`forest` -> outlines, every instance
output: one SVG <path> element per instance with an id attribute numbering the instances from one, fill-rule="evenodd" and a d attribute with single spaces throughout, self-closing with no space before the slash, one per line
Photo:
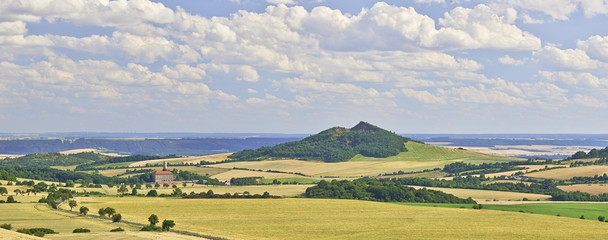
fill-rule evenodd
<path id="1" fill-rule="evenodd" d="M 459 198 L 453 195 L 437 191 L 425 189 L 415 189 L 395 182 L 387 181 L 381 181 L 377 179 L 367 178 L 363 178 L 351 181 L 345 180 L 320 181 L 317 186 L 310 187 L 306 189 L 305 196 L 311 198 L 350 199 L 389 202 L 411 202 L 434 203 L 477 203 L 470 198 L 466 199 Z"/>
<path id="2" fill-rule="evenodd" d="M 319 160 L 327 162 L 337 162 L 346 161 L 352 158 L 358 154 L 368 157 L 372 157 L 383 158 L 396 155 L 407 150 L 404 143 L 411 140 L 367 123 L 363 122 L 350 129 L 335 127 L 321 132 L 298 141 L 290 142 L 279 144 L 273 147 L 262 147 L 255 150 L 244 150 L 230 155 L 229 158 L 237 161 L 244 161 L 261 160 L 271 158 L 291 158 L 305 160 Z"/>

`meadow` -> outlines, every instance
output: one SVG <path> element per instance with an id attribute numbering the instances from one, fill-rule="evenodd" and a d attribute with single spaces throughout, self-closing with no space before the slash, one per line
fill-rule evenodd
<path id="1" fill-rule="evenodd" d="M 586 203 L 582 202 L 568 203 L 533 203 L 527 202 L 521 204 L 517 203 L 503 204 L 483 203 L 483 209 L 492 210 L 540 214 L 545 215 L 566 217 L 579 219 L 583 215 L 587 220 L 598 221 L 598 216 L 608 216 L 608 203 Z M 455 208 L 472 208 L 473 204 L 448 204 L 426 203 L 395 203 L 400 205 L 417 206 L 438 207 Z"/>
<path id="2" fill-rule="evenodd" d="M 82 205 L 90 207 L 94 213 L 99 208 L 111 206 L 122 214 L 125 220 L 146 224 L 149 214 L 156 214 L 161 219 L 171 219 L 176 221 L 175 229 L 231 239 L 397 239 L 406 237 L 412 239 L 580 239 L 601 238 L 608 234 L 608 228 L 604 222 L 525 213 L 501 211 L 408 206 L 386 203 L 350 200 L 304 199 L 293 198 L 285 199 L 178 199 L 156 198 L 110 198 L 90 197 L 78 199 Z"/>

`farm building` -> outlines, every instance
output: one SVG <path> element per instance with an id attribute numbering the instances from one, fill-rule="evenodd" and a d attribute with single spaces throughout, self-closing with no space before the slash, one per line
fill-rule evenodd
<path id="1" fill-rule="evenodd" d="M 168 182 L 172 182 L 174 179 L 173 173 L 167 170 L 167 163 L 165 162 L 164 164 L 163 171 L 156 171 L 152 173 L 152 176 L 153 182 L 160 183 Z"/>

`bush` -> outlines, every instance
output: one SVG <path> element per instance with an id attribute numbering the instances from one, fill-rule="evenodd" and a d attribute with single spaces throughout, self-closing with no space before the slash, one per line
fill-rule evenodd
<path id="1" fill-rule="evenodd" d="M 598 216 L 598 220 L 601 222 L 604 222 L 605 220 L 605 216 Z"/>
<path id="2" fill-rule="evenodd" d="M 10 224 L 2 224 L 1 226 L 0 224 L 0 228 L 7 229 L 5 230 L 10 230 L 12 229 L 12 225 Z"/>
<path id="3" fill-rule="evenodd" d="M 580 219 L 585 219 L 584 215 L 582 215 L 581 214 Z"/>
<path id="4" fill-rule="evenodd" d="M 14 198 L 13 196 L 8 196 L 6 202 L 7 203 L 18 203 Z"/>
<path id="5" fill-rule="evenodd" d="M 112 217 L 112 221 L 115 222 L 120 222 L 122 218 L 121 214 L 114 214 Z"/>
<path id="6" fill-rule="evenodd" d="M 158 196 L 158 192 L 155 190 L 150 190 L 147 194 L 146 196 L 151 197 L 156 197 Z"/>
<path id="7" fill-rule="evenodd" d="M 161 227 L 156 226 L 152 225 L 146 225 L 148 226 L 144 226 L 141 230 L 142 231 L 161 231 Z"/>
<path id="8" fill-rule="evenodd" d="M 119 227 L 111 230 L 109 231 L 111 232 L 120 232 L 125 230 Z"/>
<path id="9" fill-rule="evenodd" d="M 23 228 L 25 229 L 18 229 L 17 232 L 25 234 L 32 235 L 40 237 L 42 237 L 46 234 L 54 234 L 58 233 L 54 231 L 54 230 L 46 228 L 35 228 L 27 229 Z"/>
<path id="10" fill-rule="evenodd" d="M 90 229 L 82 228 L 76 228 L 78 229 L 74 229 L 73 232 L 74 233 L 86 233 L 91 232 Z"/>

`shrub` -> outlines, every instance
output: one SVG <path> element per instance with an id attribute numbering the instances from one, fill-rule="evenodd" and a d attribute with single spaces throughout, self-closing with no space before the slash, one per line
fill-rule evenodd
<path id="1" fill-rule="evenodd" d="M 581 214 L 580 219 L 585 219 L 584 215 L 582 215 Z"/>
<path id="2" fill-rule="evenodd" d="M 604 222 L 605 220 L 605 216 L 598 216 L 598 220 L 601 222 Z"/>
<path id="3" fill-rule="evenodd" d="M 119 227 L 111 230 L 109 231 L 111 232 L 120 232 L 125 230 Z"/>
<path id="4" fill-rule="evenodd" d="M 91 232 L 90 229 L 82 228 L 77 228 L 73 230 L 73 233 L 86 233 Z"/>
<path id="5" fill-rule="evenodd" d="M 151 197 L 156 197 L 158 196 L 158 192 L 155 190 L 150 190 L 147 194 L 146 196 Z"/>
<path id="6" fill-rule="evenodd" d="M 162 230 L 165 231 L 169 231 L 170 229 L 171 228 L 175 226 L 175 222 L 172 220 L 164 220 L 162 224 Z"/>
<path id="7" fill-rule="evenodd" d="M 112 221 L 115 222 L 120 222 L 122 218 L 121 214 L 114 214 L 112 217 Z"/>
<path id="8" fill-rule="evenodd" d="M 150 225 L 146 225 L 148 226 L 144 226 L 141 230 L 142 231 L 161 231 L 161 227 Z"/>
<path id="9" fill-rule="evenodd" d="M 18 203 L 14 198 L 13 196 L 8 196 L 6 202 L 7 203 Z"/>
<path id="10" fill-rule="evenodd" d="M 5 230 L 10 230 L 12 229 L 12 225 L 10 224 L 2 224 L 1 226 L 0 224 L 0 228 L 7 229 Z"/>
<path id="11" fill-rule="evenodd" d="M 54 231 L 54 230 L 46 228 L 33 228 L 27 229 L 23 228 L 25 229 L 18 229 L 17 232 L 25 234 L 32 235 L 40 237 L 42 237 L 46 234 L 54 234 L 58 233 Z"/>

